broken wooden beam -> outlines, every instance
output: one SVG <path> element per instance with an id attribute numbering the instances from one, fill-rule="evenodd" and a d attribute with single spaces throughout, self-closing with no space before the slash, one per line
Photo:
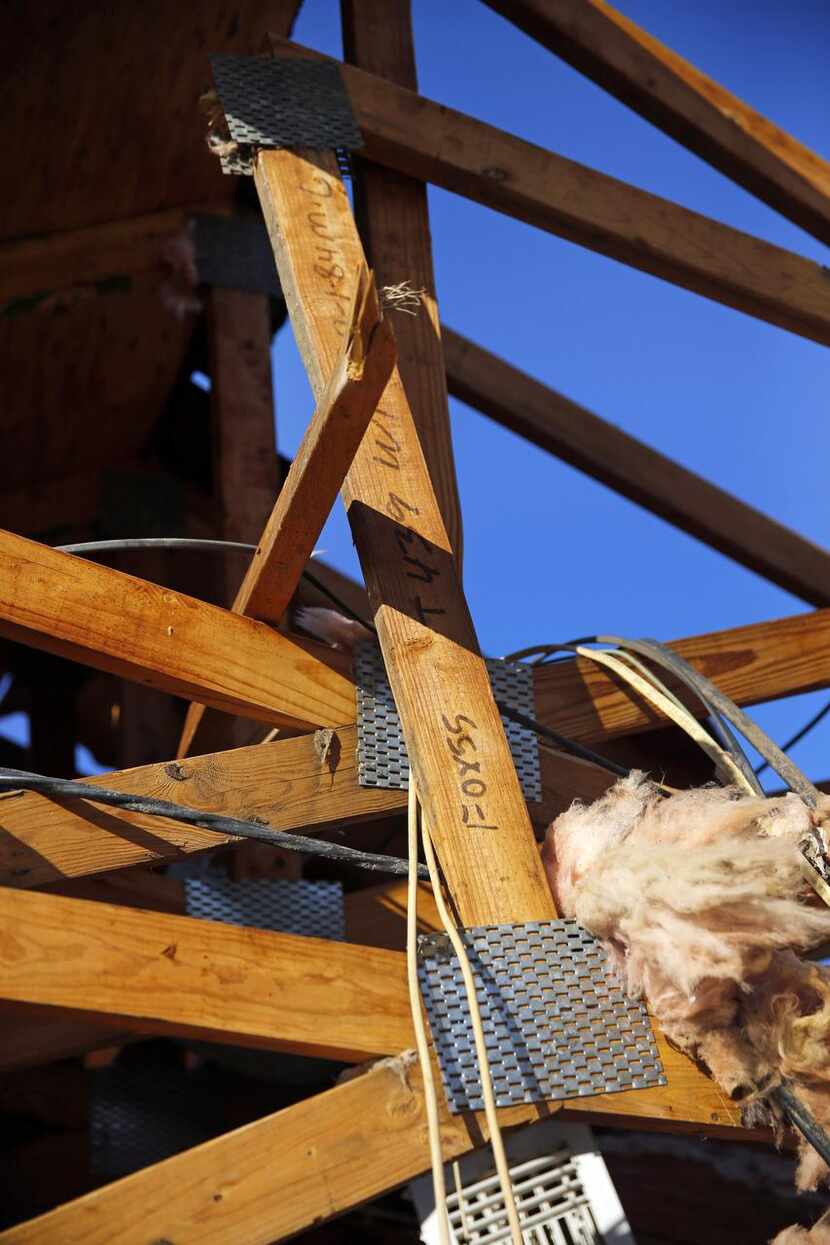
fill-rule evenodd
<path id="1" fill-rule="evenodd" d="M 364 154 L 375 162 L 436 185 L 733 308 L 826 345 L 830 343 L 830 284 L 821 265 L 558 155 L 349 65 L 342 65 L 343 80 L 365 144 Z M 275 37 L 271 42 L 276 55 L 320 55 Z"/>
<path id="2" fill-rule="evenodd" d="M 825 244 L 830 244 L 830 164 L 727 90 L 603 0 L 483 0 L 486 4 L 648 121 Z"/>
<path id="3" fill-rule="evenodd" d="M 396 369 L 348 473 L 342 494 L 365 576 L 379 639 L 407 745 L 412 770 L 461 921 L 466 924 L 543 919 L 555 915 L 517 777 L 431 483 L 406 394 Z M 254 175 L 294 330 L 313 390 L 319 396 L 341 347 L 348 326 L 342 309 L 351 303 L 354 276 L 363 260 L 362 248 L 333 152 L 260 151 L 255 160 Z"/>
<path id="4" fill-rule="evenodd" d="M 32 892 L 7 891 L 0 906 L 0 1000 L 58 1009 L 61 1016 L 143 1033 L 211 1041 L 356 1062 L 403 1049 L 411 1043 L 411 1020 L 403 956 L 393 951 L 236 926 L 231 924 Z"/>
<path id="5" fill-rule="evenodd" d="M 456 398 L 701 541 L 815 606 L 830 606 L 830 553 L 812 542 L 691 471 L 445 326 L 443 341 L 449 391 Z"/>
<path id="6" fill-rule="evenodd" d="M 427 466 L 460 577 L 462 562 L 462 520 L 456 479 L 432 256 L 427 189 L 421 181 L 356 157 L 354 163 L 355 212 L 364 246 L 380 287 L 407 286 L 418 293 L 424 310 L 420 315 L 400 314 L 395 317 L 399 373 L 410 404 Z M 417 90 L 417 75 L 409 0 L 341 0 L 345 60 L 364 70 L 411 90 Z"/>
<path id="7" fill-rule="evenodd" d="M 337 655 L 323 646 L 283 636 L 265 625 L 179 593 L 0 530 L 0 635 L 162 690 L 275 725 L 305 728 L 336 725 L 354 719 L 354 691 L 350 680 L 336 669 Z"/>

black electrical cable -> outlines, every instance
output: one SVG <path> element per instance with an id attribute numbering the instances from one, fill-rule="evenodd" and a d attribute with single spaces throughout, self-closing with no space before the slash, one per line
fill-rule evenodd
<path id="1" fill-rule="evenodd" d="M 316 856 L 368 870 L 403 876 L 407 874 L 408 862 L 402 858 L 369 853 L 301 835 L 272 830 L 264 825 L 145 796 L 139 796 L 75 780 L 61 779 L 3 767 L 0 771 L 0 791 L 32 790 L 56 799 L 83 799 L 144 815 L 164 817 L 226 835 L 252 839 L 287 850 Z M 429 876 L 425 866 L 419 866 L 419 877 L 427 881 Z"/>
<path id="2" fill-rule="evenodd" d="M 824 719 L 830 711 L 830 700 L 823 707 L 788 740 L 785 744 L 781 745 L 782 751 L 787 752 L 798 743 Z M 757 776 L 770 766 L 770 761 L 765 759 L 754 771 Z"/>
<path id="3" fill-rule="evenodd" d="M 593 763 L 620 777 L 627 777 L 632 772 L 627 768 L 619 765 L 577 742 L 569 739 L 550 728 L 537 722 L 504 702 L 497 699 L 496 704 L 501 714 L 539 736 L 556 744 L 562 751 L 566 751 L 579 758 Z"/>
<path id="4" fill-rule="evenodd" d="M 59 551 L 77 555 L 84 555 L 92 553 L 153 549 L 173 549 L 222 554 L 230 552 L 254 553 L 258 547 L 250 543 L 200 538 L 168 537 L 148 537 L 144 538 L 124 538 L 101 540 L 54 546 Z M 302 577 L 331 602 L 346 616 L 360 624 L 370 632 L 376 635 L 376 630 L 372 623 L 363 618 L 342 600 L 319 579 L 307 570 L 303 570 Z"/>
<path id="5" fill-rule="evenodd" d="M 826 1164 L 830 1167 L 830 1137 L 803 1102 L 785 1081 L 770 1092 L 769 1097 L 775 1101 L 785 1116 L 819 1155 Z"/>

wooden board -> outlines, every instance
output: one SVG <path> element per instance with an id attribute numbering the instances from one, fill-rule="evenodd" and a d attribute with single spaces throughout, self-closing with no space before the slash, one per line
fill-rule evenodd
<path id="1" fill-rule="evenodd" d="M 709 678 L 738 704 L 747 706 L 830 686 L 830 611 L 822 610 L 670 642 L 672 648 Z M 667 718 L 593 663 L 578 658 L 536 668 L 534 682 L 537 720 L 551 725 L 570 738 L 595 743 L 607 737 L 652 730 L 664 726 Z M 665 680 L 697 716 L 702 716 L 702 709 L 686 691 L 666 674 Z"/>
<path id="2" fill-rule="evenodd" d="M 75 1245 L 111 1245 L 113 1224 L 117 1223 L 119 1245 L 147 1245 L 148 1241 L 168 1240 L 180 1245 L 223 1245 L 232 1240 L 250 1245 L 269 1245 L 328 1219 L 414 1177 L 430 1166 L 420 1071 L 400 1060 L 383 1060 L 369 1072 L 320 1095 L 111 1184 L 40 1217 L 0 1233 L 2 1245 L 51 1245 L 56 1241 L 70 1241 Z M 738 1120 L 735 1106 L 711 1098 L 711 1084 L 686 1060 L 690 1071 L 686 1083 L 677 1086 L 673 1127 L 685 1126 L 696 1133 L 716 1133 Z M 446 1161 L 481 1145 L 488 1136 L 483 1115 L 450 1117 L 444 1106 L 441 1115 L 442 1148 Z M 549 1107 L 517 1107 L 499 1112 L 502 1127 L 529 1122 L 551 1113 Z M 618 1093 L 602 1100 L 609 1104 L 627 1096 Z M 640 1091 L 632 1097 L 661 1093 L 665 1091 Z"/>
<path id="3" fill-rule="evenodd" d="M 354 694 L 351 682 L 331 666 L 330 651 L 320 645 L 292 640 L 261 624 L 178 593 L 6 532 L 0 532 L 0 635 L 161 689 L 277 725 L 306 726 L 335 725 L 354 718 Z"/>
<path id="4" fill-rule="evenodd" d="M 450 394 L 648 510 L 815 606 L 830 606 L 830 553 L 822 548 L 516 368 L 445 326 L 442 337 Z"/>
<path id="5" fill-rule="evenodd" d="M 404 389 L 396 370 L 344 483 L 343 496 L 365 577 L 380 642 L 419 791 L 462 923 L 538 919 L 554 914 L 518 781 L 463 595 Z M 257 157 L 254 174 L 294 331 L 315 393 L 319 395 L 341 347 L 355 276 L 364 259 L 349 203 L 332 153 L 265 151 Z"/>
<path id="6" fill-rule="evenodd" d="M 187 759 L 147 765 L 88 778 L 84 782 L 247 819 L 257 818 L 274 830 L 330 833 L 406 811 L 406 791 L 359 786 L 355 726 L 340 727 L 324 760 L 312 734 Z M 163 818 L 146 816 L 82 801 L 54 801 L 33 791 L 0 795 L 0 885 L 32 889 L 62 878 L 76 878 L 145 863 L 171 862 L 234 840 L 226 836 Z M 541 752 L 542 802 L 528 804 L 528 813 L 539 832 L 577 796 L 588 801 L 600 796 L 613 777 L 583 761 Z"/>
<path id="7" fill-rule="evenodd" d="M 343 76 L 369 159 L 439 186 L 702 295 L 824 344 L 830 343 L 830 286 L 821 265 L 586 167 L 355 68 L 344 65 Z M 281 40 L 274 40 L 275 53 L 318 55 Z"/>
<path id="8" fill-rule="evenodd" d="M 426 186 L 422 182 L 355 158 L 354 196 L 356 214 L 363 243 L 380 287 L 406 284 L 422 293 L 425 315 L 396 314 L 395 319 L 399 373 L 410 405 L 436 497 L 460 577 L 462 562 L 462 521 L 455 469 L 434 277 Z M 358 67 L 410 89 L 417 90 L 417 76 L 409 0 L 345 0 L 341 6 L 345 59 Z"/>
<path id="9" fill-rule="evenodd" d="M 147 1034 L 163 1034 L 356 1062 L 410 1046 L 413 1035 L 403 955 L 392 951 L 234 926 L 218 922 L 42 894 L 6 891 L 0 904 L 0 1000 L 53 1007 L 75 1019 L 86 1019 Z"/>
<path id="10" fill-rule="evenodd" d="M 495 10 L 663 131 L 826 244 L 830 242 L 830 164 L 602 0 L 484 0 Z"/>

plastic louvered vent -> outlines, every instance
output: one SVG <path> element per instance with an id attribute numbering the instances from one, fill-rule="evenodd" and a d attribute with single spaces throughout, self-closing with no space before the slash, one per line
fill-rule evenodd
<path id="1" fill-rule="evenodd" d="M 354 657 L 354 676 L 356 681 L 358 774 L 360 786 L 407 789 L 409 762 L 399 717 L 379 647 L 374 642 L 368 641 L 357 646 Z M 529 666 L 487 658 L 486 665 L 495 697 L 531 718 L 535 713 L 532 673 Z M 504 717 L 502 721 L 525 798 L 531 801 L 540 801 L 542 797 L 538 742 L 533 732 Z"/>
<path id="2" fill-rule="evenodd" d="M 479 1000 L 497 1106 L 506 1106 L 552 1099 L 567 1099 L 666 1084 L 646 1009 L 640 1002 L 627 998 L 607 961 L 601 945 L 572 919 L 514 925 L 484 926 L 460 931 L 467 947 Z M 419 937 L 419 979 L 451 1112 L 483 1109 L 481 1081 L 463 978 L 449 939 L 442 933 Z"/>
<path id="3" fill-rule="evenodd" d="M 592 1132 L 585 1125 L 564 1125 L 554 1120 L 547 1120 L 507 1136 L 506 1145 L 509 1169 L 524 1242 L 534 1245 L 636 1245 Z M 459 1167 L 446 1168 L 447 1208 L 453 1245 L 491 1245 L 511 1239 L 501 1191 L 490 1153 L 483 1150 L 460 1159 Z M 409 1188 L 422 1224 L 421 1239 L 428 1245 L 438 1245 L 439 1237 L 430 1177 L 425 1175 L 412 1182 Z"/>
<path id="4" fill-rule="evenodd" d="M 278 879 L 253 879 L 234 882 L 220 876 L 209 880 L 185 878 L 185 895 L 187 916 L 268 930 L 341 941 L 346 939 L 342 884 L 333 882 L 315 882 Z"/>

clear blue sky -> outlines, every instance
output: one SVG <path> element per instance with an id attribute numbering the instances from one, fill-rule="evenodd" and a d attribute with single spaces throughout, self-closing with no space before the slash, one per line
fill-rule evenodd
<path id="1" fill-rule="evenodd" d="M 828 355 L 826 349 L 432 187 L 430 203 L 438 298 L 444 322 L 822 545 L 830 545 L 830 512 L 826 501 L 830 434 L 827 417 Z M 804 604 L 460 404 L 452 402 L 453 433 L 465 529 L 465 585 L 483 649 L 496 656 L 526 644 L 603 631 L 671 638 L 802 612 Z M 571 158 L 826 264 L 826 249 L 607 95 L 476 0 L 413 0 L 420 92 Z M 824 156 L 830 156 L 829 5 L 823 0 L 684 0 L 623 0 L 618 7 L 673 48 Z M 274 347 L 278 437 L 283 452 L 293 454 L 310 413 L 312 399 L 288 328 Z M 305 0 L 295 32 L 296 41 L 341 56 L 338 0 Z M 823 700 L 821 693 L 756 710 L 757 719 L 782 740 Z M 332 563 L 356 574 L 358 565 L 340 505 L 320 541 Z M 793 755 L 816 778 L 830 777 L 830 728 L 827 723 Z"/>

